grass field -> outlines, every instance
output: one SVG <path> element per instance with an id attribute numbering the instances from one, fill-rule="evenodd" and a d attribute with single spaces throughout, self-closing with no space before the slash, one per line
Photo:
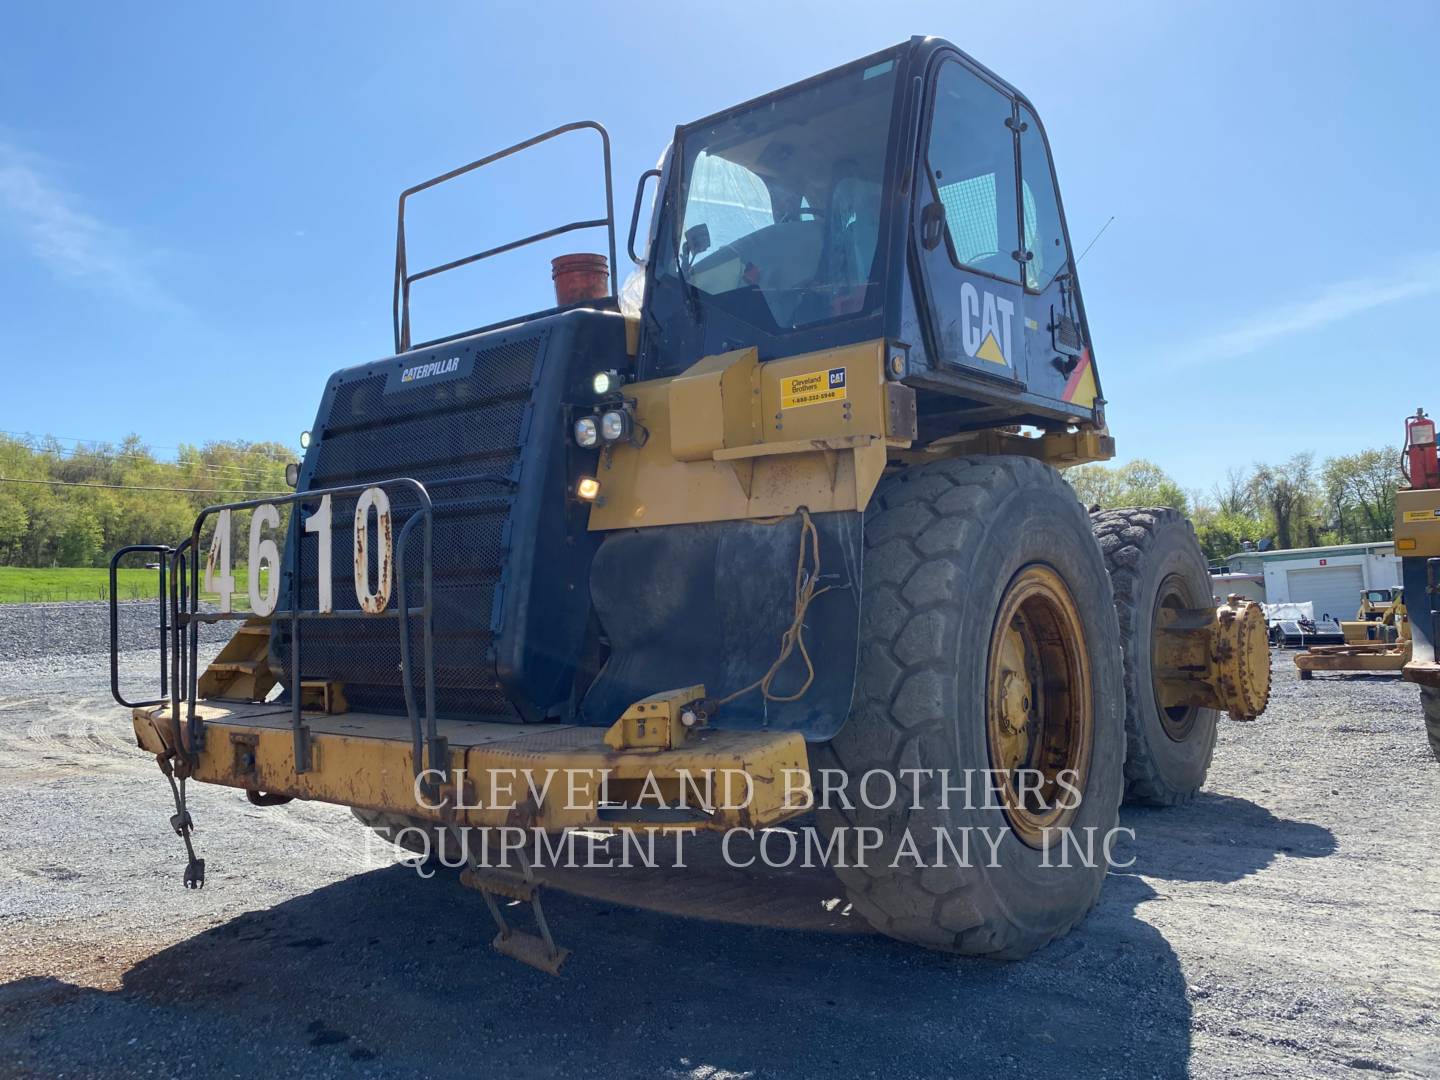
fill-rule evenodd
<path id="1" fill-rule="evenodd" d="M 82 601 L 102 601 L 109 599 L 109 573 L 107 568 L 67 568 L 45 569 L 10 567 L 0 567 L 0 604 L 15 603 Z M 158 571 L 126 568 L 119 571 L 117 579 L 119 598 L 125 600 L 156 598 L 158 590 Z M 237 567 L 234 571 L 235 583 L 234 610 L 249 610 L 247 567 Z M 202 599 L 215 600 L 214 595 L 202 592 Z"/>

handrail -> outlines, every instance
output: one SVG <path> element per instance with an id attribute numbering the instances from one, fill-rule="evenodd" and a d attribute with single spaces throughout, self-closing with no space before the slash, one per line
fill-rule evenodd
<path id="1" fill-rule="evenodd" d="M 646 183 L 651 178 L 661 178 L 663 175 L 661 169 L 653 168 L 642 173 L 637 183 L 635 198 L 627 239 L 627 254 L 633 262 L 638 264 L 643 261 L 635 250 L 635 240 Z M 647 246 L 646 260 L 650 253 Z"/>
<path id="2" fill-rule="evenodd" d="M 350 618 L 396 618 L 401 634 L 401 674 L 415 753 L 412 765 L 418 778 L 425 769 L 421 745 L 429 745 L 428 768 L 448 774 L 446 742 L 438 736 L 434 705 L 432 563 L 433 503 L 425 486 L 413 478 L 399 477 L 386 480 L 304 490 L 287 495 L 207 506 L 197 514 L 190 536 L 175 550 L 176 578 L 184 576 L 184 549 L 199 552 L 201 529 L 208 518 L 223 511 L 251 510 L 264 505 L 292 507 L 289 528 L 290 584 L 287 609 L 271 612 L 272 620 L 290 620 L 290 676 L 291 720 L 295 741 L 295 767 L 298 774 L 310 767 L 309 736 L 301 716 L 300 620 Z M 299 605 L 299 504 L 333 496 L 358 495 L 371 488 L 385 488 L 399 485 L 413 492 L 420 505 L 403 526 L 394 552 L 397 604 L 377 613 L 346 610 L 327 612 L 302 610 Z M 188 663 L 183 658 L 184 649 L 176 641 L 176 675 L 172 689 L 172 729 L 177 753 L 190 759 L 203 744 L 203 728 L 196 711 L 198 692 L 198 631 L 201 624 L 248 619 L 248 612 L 199 612 L 200 560 L 197 556 L 188 563 L 188 607 L 175 615 L 176 629 L 183 625 L 188 631 Z M 425 521 L 422 571 L 424 595 L 420 606 L 409 607 L 405 566 L 408 537 L 419 519 Z M 409 643 L 409 618 L 421 616 L 425 667 L 425 698 L 423 739 L 420 713 L 413 696 Z M 178 716 L 181 700 L 188 704 L 183 742 Z M 181 595 L 172 582 L 172 596 L 178 609 Z"/>
<path id="3" fill-rule="evenodd" d="M 112 698 L 125 708 L 142 708 L 165 703 L 168 699 L 166 639 L 168 635 L 167 612 L 166 563 L 173 551 L 168 545 L 138 544 L 122 547 L 112 555 L 109 565 L 109 651 Z M 159 581 L 157 597 L 160 611 L 159 633 L 160 637 L 160 698 L 132 703 L 122 695 L 120 688 L 118 646 L 119 632 L 118 621 L 118 563 L 125 556 L 140 552 L 160 555 L 158 566 Z"/>
<path id="4" fill-rule="evenodd" d="M 586 120 L 562 125 L 409 188 L 399 195 L 396 258 L 392 311 L 396 354 L 403 353 L 411 347 L 410 318 L 410 286 L 414 282 L 578 229 L 606 227 L 608 235 L 609 265 L 612 296 L 619 294 L 610 140 L 607 130 L 598 122 Z M 406 201 L 411 196 L 563 134 L 587 128 L 595 130 L 601 137 L 603 155 L 606 207 L 606 218 L 576 221 L 412 274 L 408 271 L 405 226 Z"/>
<path id="5" fill-rule="evenodd" d="M 430 769 L 444 768 L 443 762 L 447 752 L 444 742 L 438 738 L 433 715 L 434 687 L 433 645 L 429 615 L 431 590 L 431 532 L 428 516 L 422 564 L 427 615 L 423 631 L 425 690 L 427 706 L 427 729 Z M 400 630 L 401 665 L 404 696 L 408 715 L 418 718 L 418 710 L 414 701 L 412 681 L 409 676 L 411 665 L 408 616 L 402 616 Z M 396 582 L 398 611 L 409 612 L 406 582 L 403 565 L 409 534 L 418 518 L 413 515 L 402 528 L 396 546 L 397 578 Z M 417 780 L 422 772 L 422 740 L 418 723 L 412 721 L 412 764 Z M 443 763 L 436 766 L 437 758 Z"/>
<path id="6" fill-rule="evenodd" d="M 191 538 L 186 537 L 173 551 L 171 556 L 172 564 L 170 596 L 171 626 L 171 693 L 170 726 L 171 744 L 177 754 L 182 753 L 184 746 L 180 721 L 180 704 L 186 692 L 187 672 L 184 644 L 184 618 L 189 606 L 189 584 L 187 572 L 188 561 L 186 553 L 192 548 Z"/>

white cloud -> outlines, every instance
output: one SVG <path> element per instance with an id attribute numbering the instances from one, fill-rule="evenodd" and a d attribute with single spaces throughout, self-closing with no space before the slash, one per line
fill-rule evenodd
<path id="1" fill-rule="evenodd" d="M 1232 359 L 1252 354 L 1281 339 L 1309 332 L 1391 303 L 1440 292 L 1440 253 L 1432 253 L 1410 261 L 1394 274 L 1353 279 L 1323 287 L 1310 298 L 1281 305 L 1264 315 L 1255 316 L 1197 340 L 1169 355 L 1168 366 L 1179 368 L 1216 360 Z"/>
<path id="2" fill-rule="evenodd" d="M 39 159 L 15 145 L 0 139 L 0 224 L 17 234 L 32 256 L 57 276 L 89 287 L 140 307 L 154 310 L 177 311 L 181 306 L 148 269 L 144 255 L 125 231 L 102 221 L 80 208 L 75 199 L 48 179 Z"/>

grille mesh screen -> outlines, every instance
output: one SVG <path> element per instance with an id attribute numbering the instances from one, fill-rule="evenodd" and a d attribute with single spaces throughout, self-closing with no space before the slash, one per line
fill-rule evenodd
<path id="1" fill-rule="evenodd" d="M 526 412 L 544 337 L 539 335 L 476 351 L 472 372 L 462 379 L 410 386 L 386 395 L 387 371 L 358 375 L 338 386 L 324 424 L 309 488 L 321 488 L 408 476 L 424 483 L 433 501 L 433 576 L 436 713 L 447 717 L 519 719 L 494 677 L 492 620 L 494 599 L 504 566 L 505 535 L 512 499 L 510 487 L 464 477 L 516 475 Z M 341 680 L 352 709 L 404 713 L 398 626 L 393 619 L 310 621 L 302 629 L 301 671 L 305 676 Z M 359 610 L 352 582 L 354 499 L 334 500 L 332 539 L 333 600 L 336 610 Z M 316 607 L 317 542 L 308 536 L 301 545 L 300 598 L 303 609 Z M 423 527 L 417 524 L 408 543 L 405 569 L 412 607 L 421 603 Z M 417 508 L 416 497 L 401 486 L 388 486 L 395 538 Z M 410 627 L 416 700 L 423 703 L 423 640 L 418 617 Z M 289 661 L 287 645 L 275 659 L 285 668 Z M 372 554 L 371 581 L 379 580 Z"/>

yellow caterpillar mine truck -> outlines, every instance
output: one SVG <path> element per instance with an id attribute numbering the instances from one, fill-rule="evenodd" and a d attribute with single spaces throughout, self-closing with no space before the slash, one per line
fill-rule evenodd
<path id="1" fill-rule="evenodd" d="M 819 832 L 845 846 L 835 866 L 856 910 L 887 935 L 943 950 L 1014 958 L 1072 928 L 1098 898 L 1105 861 L 1061 856 L 1054 841 L 1109 838 L 1123 797 L 1168 805 L 1189 798 L 1205 780 L 1220 710 L 1251 720 L 1266 706 L 1271 670 L 1261 610 L 1236 598 L 1215 608 L 1206 565 L 1187 520 L 1163 507 L 1086 513 L 1058 470 L 1113 455 L 1099 373 L 1046 135 L 1033 106 L 1018 90 L 943 40 L 916 39 L 677 129 L 661 168 L 640 178 L 629 237 L 632 257 L 644 191 L 656 180 L 638 311 L 620 307 L 607 138 L 598 124 L 569 124 L 406 191 L 399 204 L 394 356 L 336 372 L 325 390 L 292 496 L 205 509 L 187 540 L 160 552 L 169 575 L 167 692 L 134 708 L 135 733 L 175 783 L 177 831 L 191 844 L 186 782 L 230 785 L 263 805 L 300 797 L 344 804 L 385 835 L 438 835 L 457 845 L 463 829 L 763 829 L 815 807 Z M 605 161 L 606 218 L 562 225 L 438 267 L 410 269 L 404 233 L 408 201 L 428 188 L 559 136 L 597 138 Z M 411 286 L 440 272 L 585 226 L 607 230 L 610 255 L 557 259 L 558 307 L 424 343 L 411 342 Z M 464 880 L 482 892 L 500 924 L 496 947 L 553 971 L 564 958 L 540 912 L 531 862 L 501 870 L 468 852 Z M 248 545 L 250 617 L 214 666 L 198 671 L 198 627 L 248 617 L 232 609 L 231 544 Z M 995 839 L 994 858 L 911 857 L 979 829 Z M 505 923 L 496 896 L 536 900 L 538 938 Z M 692 797 L 700 776 L 735 781 L 745 798 Z M 204 881 L 193 850 L 186 881 Z"/>

